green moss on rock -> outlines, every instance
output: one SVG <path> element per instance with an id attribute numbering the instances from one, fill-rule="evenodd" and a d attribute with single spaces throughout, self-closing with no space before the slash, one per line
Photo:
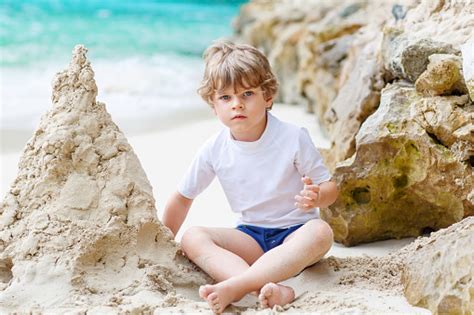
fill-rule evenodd
<path id="1" fill-rule="evenodd" d="M 346 245 L 354 245 L 358 243 L 393 238 L 399 238 L 420 235 L 425 228 L 435 230 L 446 227 L 462 218 L 463 206 L 458 197 L 441 186 L 431 186 L 427 180 L 429 176 L 429 162 L 415 141 L 403 138 L 390 140 L 385 157 L 373 166 L 367 176 L 360 178 L 346 175 L 340 188 L 340 195 L 334 207 L 340 215 L 335 218 L 322 211 L 322 215 L 332 226 L 337 225 L 335 232 L 335 239 Z M 357 173 L 361 170 L 352 170 Z"/>

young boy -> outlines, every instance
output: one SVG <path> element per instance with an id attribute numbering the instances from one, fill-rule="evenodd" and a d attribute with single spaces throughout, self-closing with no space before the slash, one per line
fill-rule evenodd
<path id="1" fill-rule="evenodd" d="M 288 304 L 294 300 L 294 289 L 277 283 L 299 273 L 306 267 L 319 261 L 331 247 L 333 239 L 332 231 L 328 224 L 319 219 L 319 207 L 325 207 L 333 203 L 337 196 L 337 188 L 305 129 L 281 121 L 269 113 L 277 91 L 278 83 L 265 56 L 254 47 L 221 41 L 211 45 L 204 54 L 206 66 L 203 81 L 198 91 L 226 128 L 208 140 L 201 148 L 178 188 L 165 207 L 163 223 L 176 235 L 186 216 L 195 197 L 205 189 L 217 175 L 233 211 L 241 215 L 236 228 L 217 228 L 193 227 L 185 232 L 180 243 L 186 256 L 212 277 L 218 284 L 201 286 L 199 293 L 215 313 L 220 313 L 231 303 L 239 300 L 249 293 L 259 292 L 259 300 L 263 307 Z"/>

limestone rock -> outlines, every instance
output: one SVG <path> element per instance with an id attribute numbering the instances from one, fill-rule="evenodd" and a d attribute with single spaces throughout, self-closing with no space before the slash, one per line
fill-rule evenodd
<path id="1" fill-rule="evenodd" d="M 416 115 L 413 111 L 413 117 L 418 124 L 423 128 L 435 143 L 449 148 L 451 152 L 457 160 L 467 164 L 473 164 L 470 160 L 474 153 L 474 106 L 470 104 L 467 95 L 459 97 L 428 97 L 422 98 L 415 102 L 416 108 Z"/>
<path id="2" fill-rule="evenodd" d="M 396 24 L 386 26 L 383 31 L 384 35 L 382 50 L 382 56 L 386 69 L 395 78 L 403 79 L 413 82 L 425 71 L 429 61 L 428 57 L 433 54 L 447 54 L 460 55 L 460 46 L 468 40 L 474 29 L 473 8 L 474 4 L 472 1 L 434 0 L 432 1 L 422 1 L 414 8 L 408 11 L 405 19 Z"/>
<path id="3" fill-rule="evenodd" d="M 446 95 L 457 94 L 467 94 L 467 89 L 462 74 L 462 62 L 461 58 L 453 55 L 434 54 L 428 57 L 429 61 L 427 68 L 418 78 L 415 83 L 416 90 L 426 96 Z"/>
<path id="4" fill-rule="evenodd" d="M 402 250 L 411 253 L 405 256 L 405 263 L 401 279 L 404 289 L 405 296 L 410 303 L 416 306 L 427 308 L 434 314 L 472 314 L 474 310 L 474 252 L 471 247 L 474 242 L 474 217 L 469 217 L 447 228 L 432 234 L 428 237 L 419 239 Z"/>
<path id="5" fill-rule="evenodd" d="M 340 197 L 329 209 L 321 209 L 321 215 L 333 228 L 336 241 L 349 245 L 385 239 L 420 235 L 423 231 L 444 228 L 472 213 L 474 206 L 469 196 L 474 185 L 472 168 L 468 161 L 459 160 L 451 148 L 457 143 L 463 143 L 472 149 L 472 134 L 463 130 L 470 127 L 473 105 L 468 105 L 466 97 L 434 97 L 429 100 L 420 98 L 412 86 L 398 83 L 386 87 L 382 92 L 381 104 L 375 113 L 364 122 L 356 138 L 356 153 L 350 158 L 337 166 L 334 176 L 340 188 Z M 432 114 L 433 109 L 430 105 L 442 109 L 444 113 L 439 116 Z M 443 124 L 443 115 L 450 115 L 453 124 Z"/>
<path id="6" fill-rule="evenodd" d="M 241 40 L 260 48 L 267 54 L 280 83 L 280 87 L 277 101 L 288 103 L 299 103 L 303 101 L 298 85 L 298 72 L 301 58 L 300 47 L 307 28 L 308 23 L 314 23 L 322 19 L 330 6 L 326 3 L 313 0 L 302 3 L 295 1 L 281 1 L 277 2 L 258 0 L 254 0 L 242 6 L 240 14 L 233 26 Z"/>
<path id="7" fill-rule="evenodd" d="M 426 229 L 438 229 L 458 221 L 465 216 L 474 214 L 474 199 L 472 166 L 474 162 L 474 141 L 473 106 L 466 96 L 472 77 L 472 46 L 465 44 L 474 33 L 474 2 L 453 0 L 357 1 L 330 2 L 281 0 L 277 1 L 252 0 L 247 7 L 259 8 L 252 13 L 245 11 L 239 31 L 240 39 L 263 48 L 269 56 L 281 83 L 281 101 L 305 104 L 308 111 L 313 112 L 330 137 L 332 147 L 324 153 L 326 164 L 334 170 L 343 194 L 332 208 L 322 210 L 322 215 L 329 220 L 336 232 L 336 240 L 349 244 L 403 236 L 416 236 Z M 380 99 L 384 99 L 384 109 L 380 109 Z M 393 83 L 389 89 L 382 90 L 388 83 Z"/>
<path id="8" fill-rule="evenodd" d="M 430 39 L 411 39 L 409 34 L 404 35 L 403 31 L 386 28 L 384 31 L 384 45 L 383 49 L 386 68 L 390 71 L 394 78 L 398 78 L 405 79 L 414 83 L 420 75 L 425 71 L 429 62 L 429 57 L 433 54 L 459 54 L 459 51 L 453 48 L 451 44 L 434 41 Z"/>
<path id="9" fill-rule="evenodd" d="M 364 35 L 360 34 L 349 51 L 348 56 L 348 60 L 355 59 L 345 64 L 345 68 L 351 65 L 351 69 L 346 69 L 347 75 L 337 95 L 326 112 L 324 118 L 332 144 L 330 160 L 336 163 L 344 160 L 352 156 L 355 151 L 355 137 L 363 121 L 377 109 L 380 99 L 380 91 L 384 84 L 383 80 L 380 75 L 380 70 L 381 66 L 377 59 L 377 50 L 380 43 L 381 37 L 378 32 L 371 28 L 366 27 L 361 31 Z"/>
<path id="10" fill-rule="evenodd" d="M 110 303 L 114 300 L 147 291 L 152 301 L 143 301 L 149 307 L 161 302 L 162 296 L 182 286 L 204 283 L 206 279 L 203 274 L 193 270 L 194 266 L 184 258 L 170 231 L 158 221 L 151 187 L 137 157 L 123 134 L 113 122 L 103 103 L 96 101 L 97 90 L 92 69 L 83 46 L 76 46 L 68 69 L 57 74 L 53 82 L 53 106 L 42 118 L 38 128 L 27 144 L 19 163 L 18 175 L 0 206 L 0 299 L 1 311 L 28 312 L 32 309 L 52 311 L 70 307 L 88 309 Z"/>
<path id="11" fill-rule="evenodd" d="M 241 40 L 263 49 L 267 54 L 281 83 L 279 101 L 287 103 L 306 103 L 308 111 L 316 113 L 321 120 L 330 103 L 335 97 L 339 88 L 338 77 L 349 47 L 358 29 L 367 23 L 367 2 L 354 0 L 335 3 L 312 0 L 310 1 L 280 1 L 276 2 L 260 1 L 252 1 L 241 8 L 241 14 L 237 20 L 235 27 Z"/>
<path id="12" fill-rule="evenodd" d="M 297 80 L 298 93 L 303 94 L 307 101 L 307 111 L 315 113 L 320 122 L 324 124 L 323 116 L 328 109 L 330 104 L 336 96 L 339 88 L 338 79 L 344 61 L 347 57 L 347 52 L 354 38 L 354 34 L 363 26 L 367 23 L 366 18 L 366 8 L 365 4 L 354 1 L 341 3 L 333 7 L 326 14 L 322 20 L 310 23 L 306 27 L 306 32 L 302 35 L 299 47 L 299 64 Z"/>
<path id="13" fill-rule="evenodd" d="M 286 30 L 288 26 L 302 22 L 306 15 L 306 10 L 296 3 L 289 1 L 281 1 L 277 2 L 261 0 L 255 0 L 241 6 L 240 13 L 234 23 L 234 28 L 240 39 L 250 44 L 263 50 L 268 54 L 276 46 L 276 42 Z M 307 3 L 308 6 L 316 8 L 316 1 L 312 0 Z"/>
<path id="14" fill-rule="evenodd" d="M 474 101 L 474 36 L 466 43 L 461 47 L 463 62 L 463 75 L 471 100 Z"/>
<path id="15" fill-rule="evenodd" d="M 299 43 L 305 31 L 305 24 L 301 23 L 293 23 L 285 29 L 268 56 L 270 62 L 273 66 L 273 70 L 279 81 L 278 101 L 289 104 L 305 103 L 306 102 L 299 91 L 298 86 L 298 70 L 300 61 L 299 48 Z"/>

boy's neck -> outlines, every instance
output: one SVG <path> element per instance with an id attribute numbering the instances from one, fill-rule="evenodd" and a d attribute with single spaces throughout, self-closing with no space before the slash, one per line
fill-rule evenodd
<path id="1" fill-rule="evenodd" d="M 264 132 L 267 126 L 268 122 L 268 112 L 267 112 L 264 119 L 265 121 L 262 128 L 259 128 L 262 130 L 256 130 L 255 134 L 249 134 L 249 133 L 240 135 L 238 134 L 234 134 L 231 130 L 230 132 L 233 139 L 238 141 L 247 142 L 254 142 L 260 139 Z"/>

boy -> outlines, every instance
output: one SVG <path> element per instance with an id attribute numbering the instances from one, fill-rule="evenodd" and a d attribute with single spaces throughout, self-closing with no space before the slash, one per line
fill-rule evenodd
<path id="1" fill-rule="evenodd" d="M 325 207 L 333 203 L 337 196 L 337 188 L 305 129 L 280 121 L 269 113 L 277 91 L 278 83 L 265 56 L 254 47 L 222 41 L 211 45 L 204 54 L 206 66 L 203 80 L 198 92 L 226 127 L 202 146 L 178 188 L 165 207 L 163 223 L 176 235 L 186 216 L 195 197 L 205 189 L 217 175 L 233 211 L 241 214 L 237 228 L 218 228 L 192 227 L 184 233 L 181 243 L 185 255 L 212 277 L 218 284 L 201 286 L 199 293 L 215 313 L 221 313 L 229 304 L 242 298 L 248 293 L 259 292 L 259 300 L 263 307 L 288 304 L 294 300 L 294 289 L 277 283 L 300 273 L 305 267 L 318 262 L 331 247 L 333 238 L 332 231 L 328 224 L 318 218 L 318 207 Z"/>

